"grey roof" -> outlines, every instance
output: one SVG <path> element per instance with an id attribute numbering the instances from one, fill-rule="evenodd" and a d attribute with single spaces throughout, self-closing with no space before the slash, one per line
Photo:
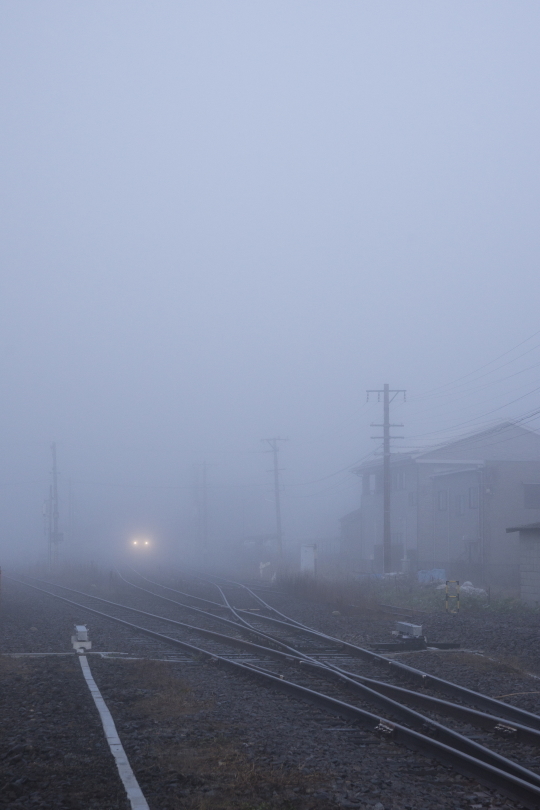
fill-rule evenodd
<path id="1" fill-rule="evenodd" d="M 507 533 L 518 532 L 525 532 L 523 533 L 529 532 L 533 533 L 540 532 L 540 522 L 529 524 L 520 526 L 508 528 L 506 530 Z"/>
<path id="2" fill-rule="evenodd" d="M 488 429 L 470 434 L 462 438 L 442 444 L 430 449 L 420 451 L 414 454 L 392 454 L 391 460 L 392 464 L 414 460 L 419 463 L 447 463 L 480 464 L 484 461 L 540 461 L 540 435 L 536 432 L 520 426 L 510 421 L 506 421 Z M 372 466 L 382 466 L 382 461 L 366 462 L 353 470 L 356 474 Z"/>
<path id="3" fill-rule="evenodd" d="M 450 459 L 478 459 L 489 460 L 540 461 L 540 434 L 509 421 L 505 421 L 494 427 L 473 434 L 419 454 L 418 458 L 427 460 Z"/>

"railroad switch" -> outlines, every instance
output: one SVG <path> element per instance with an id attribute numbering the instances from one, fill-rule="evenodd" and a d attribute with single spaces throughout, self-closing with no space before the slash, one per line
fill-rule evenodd
<path id="1" fill-rule="evenodd" d="M 71 637 L 71 641 L 74 649 L 77 653 L 82 654 L 87 650 L 91 650 L 92 644 L 89 638 L 89 632 L 87 626 L 83 625 L 74 625 L 74 633 Z"/>
<path id="2" fill-rule="evenodd" d="M 430 647 L 438 649 L 456 649 L 460 647 L 460 643 L 444 642 L 429 642 L 423 632 L 423 626 L 405 622 L 399 621 L 395 623 L 396 630 L 390 631 L 394 637 L 398 637 L 396 641 L 389 643 L 377 643 L 370 647 L 375 650 L 390 652 L 399 652 L 420 650 L 424 650 Z"/>

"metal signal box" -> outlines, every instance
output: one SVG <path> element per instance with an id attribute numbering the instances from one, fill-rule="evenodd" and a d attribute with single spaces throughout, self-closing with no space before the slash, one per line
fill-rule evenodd
<path id="1" fill-rule="evenodd" d="M 397 631 L 399 635 L 410 637 L 422 637 L 422 625 L 416 625 L 411 623 L 398 621 L 395 625 Z"/>

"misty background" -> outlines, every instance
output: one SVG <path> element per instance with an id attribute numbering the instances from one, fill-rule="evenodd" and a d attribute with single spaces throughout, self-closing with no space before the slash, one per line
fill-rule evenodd
<path id="1" fill-rule="evenodd" d="M 255 2 L 101 1 L 89 3 L 4 1 L 0 7 L 1 141 L 0 563 L 45 557 L 42 508 L 50 484 L 51 442 L 57 441 L 63 554 L 97 556 L 122 547 L 133 532 L 144 532 L 179 552 L 194 539 L 201 464 L 207 464 L 209 537 L 217 548 L 247 535 L 274 532 L 272 458 L 262 438 L 281 436 L 280 459 L 285 544 L 337 536 L 339 518 L 360 504 L 360 486 L 349 467 L 376 450 L 383 407 L 364 393 L 385 383 L 407 390 L 408 403 L 392 407 L 392 421 L 404 422 L 395 450 L 436 442 L 508 418 L 525 418 L 532 428 L 540 390 L 539 257 L 539 5 L 535 2 L 348 2 Z"/>

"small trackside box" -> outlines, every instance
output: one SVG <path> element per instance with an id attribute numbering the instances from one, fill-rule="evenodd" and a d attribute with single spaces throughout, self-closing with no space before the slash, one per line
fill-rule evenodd
<path id="1" fill-rule="evenodd" d="M 397 632 L 401 635 L 412 637 L 422 637 L 422 625 L 416 625 L 411 623 L 398 621 L 395 624 Z"/>
<path id="2" fill-rule="evenodd" d="M 89 638 L 88 628 L 84 625 L 74 625 L 74 633 L 71 637 L 72 646 L 76 652 L 81 653 L 91 649 L 92 643 Z"/>

